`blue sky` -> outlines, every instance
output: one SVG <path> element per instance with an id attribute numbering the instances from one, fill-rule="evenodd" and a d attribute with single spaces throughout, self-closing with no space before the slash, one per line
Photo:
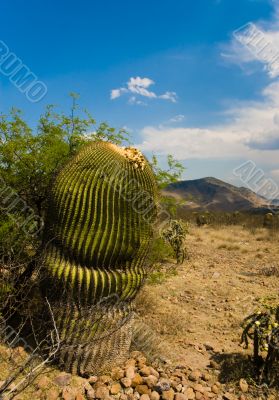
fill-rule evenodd
<path id="1" fill-rule="evenodd" d="M 190 179 L 208 176 L 214 176 L 239 185 L 244 183 L 232 173 L 243 162 L 250 160 L 270 178 L 279 184 L 279 143 L 277 131 L 279 124 L 279 79 L 277 73 L 270 73 L 265 62 L 234 38 L 233 32 L 250 21 L 262 31 L 279 50 L 279 8 L 277 0 L 198 0 L 194 2 L 185 0 L 121 1 L 50 1 L 42 3 L 37 1 L 3 0 L 0 5 L 1 20 L 0 38 L 7 46 L 47 87 L 47 94 L 40 102 L 32 103 L 0 72 L 0 112 L 6 112 L 13 106 L 21 108 L 27 120 L 34 124 L 46 104 L 56 104 L 66 112 L 70 106 L 69 91 L 80 93 L 80 105 L 89 109 L 98 121 L 105 120 L 115 127 L 127 127 L 131 132 L 133 139 L 148 155 L 154 152 L 160 155 L 162 161 L 167 153 L 171 153 L 181 160 L 187 169 L 184 177 Z"/>

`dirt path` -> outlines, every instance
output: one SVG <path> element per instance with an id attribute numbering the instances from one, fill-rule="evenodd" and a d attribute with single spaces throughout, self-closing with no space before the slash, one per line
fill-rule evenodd
<path id="1" fill-rule="evenodd" d="M 170 276 L 161 284 L 146 285 L 138 300 L 140 316 L 156 333 L 169 351 L 168 354 L 177 362 L 185 362 L 195 368 L 206 368 L 212 359 L 230 360 L 236 352 L 237 355 L 248 353 L 239 344 L 241 332 L 240 324 L 244 317 L 254 312 L 258 304 L 257 299 L 267 296 L 278 295 L 279 273 L 279 253 L 278 238 L 271 235 L 267 230 L 259 229 L 252 232 L 240 227 L 233 226 L 219 229 L 208 227 L 200 228 L 192 227 L 187 241 L 187 245 L 190 255 L 190 260 L 177 268 L 177 275 Z"/>

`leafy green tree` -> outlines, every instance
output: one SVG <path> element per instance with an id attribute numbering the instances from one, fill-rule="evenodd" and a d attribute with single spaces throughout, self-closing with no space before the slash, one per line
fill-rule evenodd
<path id="1" fill-rule="evenodd" d="M 177 211 L 178 207 L 184 203 L 171 196 L 167 195 L 167 192 L 163 190 L 167 188 L 167 186 L 180 180 L 185 170 L 185 167 L 171 155 L 167 155 L 167 168 L 165 169 L 159 166 L 158 157 L 153 154 L 151 162 L 156 176 L 159 189 L 161 192 L 161 196 L 160 198 L 162 207 L 169 213 L 172 218 L 177 218 Z"/>
<path id="2" fill-rule="evenodd" d="M 162 190 L 168 186 L 169 184 L 174 183 L 181 179 L 182 175 L 185 170 L 185 167 L 171 155 L 167 155 L 167 169 L 164 169 L 159 166 L 158 157 L 155 155 L 152 156 L 151 164 L 155 173 L 157 180 L 159 189 Z"/>
<path id="3" fill-rule="evenodd" d="M 64 162 L 89 140 L 106 140 L 118 145 L 128 139 L 128 133 L 122 129 L 118 131 L 103 122 L 96 128 L 94 118 L 87 112 L 81 116 L 76 114 L 79 110 L 76 102 L 77 96 L 72 94 L 73 102 L 70 116 L 56 113 L 53 106 L 48 106 L 45 113 L 40 118 L 37 128 L 33 130 L 24 121 L 19 110 L 13 109 L 8 116 L 0 115 L 0 174 L 5 184 L 13 189 L 36 213 L 40 217 L 44 217 L 45 204 L 50 181 L 53 174 Z"/>

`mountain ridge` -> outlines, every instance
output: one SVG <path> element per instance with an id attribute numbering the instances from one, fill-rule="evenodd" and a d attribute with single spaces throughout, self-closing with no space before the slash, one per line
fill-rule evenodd
<path id="1" fill-rule="evenodd" d="M 170 184 L 167 188 L 164 189 L 164 194 L 175 198 L 185 203 L 181 206 L 185 209 L 196 210 L 221 211 L 229 212 L 268 209 L 270 208 L 268 200 L 245 187 L 238 187 L 232 184 L 213 177 L 206 177 L 204 178 L 189 180 L 185 180 Z"/>

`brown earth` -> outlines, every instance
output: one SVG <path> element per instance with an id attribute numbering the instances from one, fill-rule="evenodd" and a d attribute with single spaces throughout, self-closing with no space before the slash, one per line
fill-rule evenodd
<path id="1" fill-rule="evenodd" d="M 153 284 L 159 279 L 164 280 L 164 275 L 154 272 L 138 298 L 139 312 L 146 324 L 154 330 L 159 337 L 166 356 L 170 358 L 177 363 L 184 362 L 196 368 L 205 369 L 213 360 L 222 365 L 221 373 L 223 381 L 232 382 L 244 377 L 249 378 L 245 356 L 251 353 L 251 349 L 245 350 L 240 346 L 241 324 L 244 318 L 258 309 L 258 300 L 267 296 L 273 296 L 278 299 L 279 269 L 279 258 L 278 235 L 264 229 L 247 230 L 239 226 L 216 228 L 206 226 L 202 228 L 192 227 L 187 240 L 187 246 L 190 257 L 188 261 L 172 270 L 170 265 L 166 267 L 168 276 L 163 283 Z"/>

